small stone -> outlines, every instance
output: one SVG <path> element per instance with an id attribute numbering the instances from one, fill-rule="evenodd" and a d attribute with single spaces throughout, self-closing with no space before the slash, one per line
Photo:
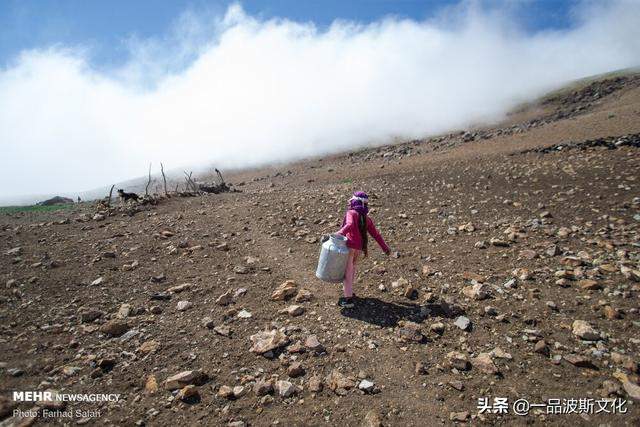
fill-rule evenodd
<path id="1" fill-rule="evenodd" d="M 589 341 L 596 341 L 600 339 L 600 335 L 588 322 L 581 320 L 574 320 L 572 327 L 572 331 L 574 335 L 581 339 Z"/>
<path id="2" fill-rule="evenodd" d="M 165 380 L 164 384 L 164 388 L 168 390 L 173 390 L 180 389 L 188 385 L 197 384 L 204 380 L 207 377 L 200 371 L 193 370 L 189 371 L 184 371 L 174 375 Z"/>
<path id="3" fill-rule="evenodd" d="M 369 410 L 365 416 L 364 421 L 364 427 L 382 427 L 383 425 L 380 415 L 374 410 Z"/>
<path id="4" fill-rule="evenodd" d="M 160 306 L 153 306 L 150 308 L 150 312 L 153 314 L 157 314 L 155 315 L 161 314 L 163 310 L 162 309 Z"/>
<path id="5" fill-rule="evenodd" d="M 588 368 L 594 369 L 595 367 L 591 361 L 591 360 L 583 356 L 575 354 L 569 354 L 562 357 L 568 362 L 575 366 L 579 367 Z"/>
<path id="6" fill-rule="evenodd" d="M 418 298 L 418 291 L 414 286 L 410 285 L 408 285 L 405 290 L 404 295 L 407 299 L 414 300 Z"/>
<path id="7" fill-rule="evenodd" d="M 305 310 L 303 306 L 297 305 L 290 305 L 284 309 L 279 311 L 279 313 L 283 314 L 287 314 L 292 317 L 296 317 L 301 315 L 303 314 Z"/>
<path id="8" fill-rule="evenodd" d="M 483 300 L 489 298 L 489 290 L 487 285 L 481 283 L 477 283 L 473 285 L 463 288 L 463 294 L 469 298 L 475 300 Z"/>
<path id="9" fill-rule="evenodd" d="M 287 398 L 294 395 L 298 393 L 299 391 L 298 387 L 288 381 L 282 380 L 276 381 L 276 389 L 280 397 Z"/>
<path id="10" fill-rule="evenodd" d="M 443 334 L 445 330 L 445 326 L 444 323 L 440 322 L 437 322 L 430 325 L 430 331 L 431 331 L 439 335 L 441 335 Z"/>
<path id="11" fill-rule="evenodd" d="M 606 318 L 610 320 L 621 319 L 622 315 L 619 310 L 616 309 L 608 305 L 604 307 L 603 308 L 603 313 Z"/>
<path id="12" fill-rule="evenodd" d="M 326 382 L 331 390 L 335 392 L 339 390 L 347 390 L 351 389 L 355 387 L 355 381 L 341 373 L 338 370 L 334 369 L 329 375 Z"/>
<path id="13" fill-rule="evenodd" d="M 285 334 L 275 329 L 268 331 L 262 331 L 249 337 L 253 344 L 250 351 L 257 354 L 263 354 L 276 349 L 287 345 L 289 341 Z"/>
<path id="14" fill-rule="evenodd" d="M 469 330 L 471 326 L 471 322 L 469 318 L 465 316 L 460 316 L 455 320 L 454 325 L 456 326 L 460 329 L 464 331 L 468 331 Z"/>
<path id="15" fill-rule="evenodd" d="M 150 341 L 145 341 L 137 350 L 143 353 L 151 353 L 156 351 L 160 347 L 160 343 L 158 341 L 154 340 L 148 340 Z"/>
<path id="16" fill-rule="evenodd" d="M 461 412 L 451 412 L 449 416 L 450 421 L 459 422 L 464 422 L 470 417 L 469 412 L 465 411 Z"/>
<path id="17" fill-rule="evenodd" d="M 100 330 L 107 335 L 114 337 L 118 337 L 122 335 L 129 330 L 129 326 L 125 320 L 114 319 L 107 322 L 101 326 Z"/>
<path id="18" fill-rule="evenodd" d="M 220 325 L 213 327 L 214 332 L 218 334 L 226 337 L 230 337 L 231 333 L 231 331 L 229 327 L 225 325 Z"/>
<path id="19" fill-rule="evenodd" d="M 225 385 L 223 385 L 218 389 L 217 396 L 224 399 L 231 399 L 235 398 L 234 392 L 232 387 Z"/>
<path id="20" fill-rule="evenodd" d="M 539 342 L 538 340 L 534 346 L 534 352 L 548 356 L 550 351 L 548 346 L 546 342 L 544 340 L 540 340 Z"/>
<path id="21" fill-rule="evenodd" d="M 472 363 L 473 367 L 478 369 L 485 373 L 490 374 L 498 374 L 499 372 L 491 357 L 491 354 L 487 353 L 481 353 L 473 359 L 472 358 Z"/>
<path id="22" fill-rule="evenodd" d="M 304 375 L 305 371 L 301 363 L 299 362 L 294 362 L 288 367 L 287 372 L 288 376 L 292 378 L 296 378 Z"/>
<path id="23" fill-rule="evenodd" d="M 323 346 L 319 341 L 316 335 L 309 335 L 305 340 L 304 347 L 309 350 L 316 353 L 320 353 L 324 351 L 324 347 Z"/>
<path id="24" fill-rule="evenodd" d="M 307 289 L 302 288 L 304 289 L 300 289 L 296 295 L 294 300 L 299 303 L 311 301 L 313 298 L 313 294 Z"/>
<path id="25" fill-rule="evenodd" d="M 121 319 L 125 319 L 130 316 L 131 312 L 131 305 L 129 304 L 122 304 L 119 309 L 116 315 L 117 318 Z"/>
<path id="26" fill-rule="evenodd" d="M 415 366 L 414 371 L 416 374 L 423 375 L 427 375 L 428 373 L 428 366 L 426 363 L 422 362 L 417 362 Z"/>
<path id="27" fill-rule="evenodd" d="M 309 383 L 308 387 L 310 392 L 316 393 L 321 392 L 323 388 L 323 385 L 322 378 L 318 376 L 314 376 L 309 379 Z"/>
<path id="28" fill-rule="evenodd" d="M 210 317 L 204 317 L 201 321 L 201 325 L 206 328 L 209 329 L 213 329 L 215 325 L 214 320 Z"/>
<path id="29" fill-rule="evenodd" d="M 179 301 L 177 304 L 177 310 L 180 311 L 185 311 L 190 308 L 193 304 L 191 302 L 187 301 Z"/>
<path id="30" fill-rule="evenodd" d="M 446 357 L 451 367 L 459 370 L 464 371 L 470 369 L 470 364 L 466 356 L 460 352 L 452 351 L 447 354 Z"/>
<path id="31" fill-rule="evenodd" d="M 277 301 L 282 300 L 286 300 L 292 297 L 297 294 L 297 284 L 292 280 L 287 280 L 280 285 L 272 294 L 271 299 Z"/>
<path id="32" fill-rule="evenodd" d="M 242 309 L 237 313 L 237 317 L 243 319 L 248 319 L 252 317 L 252 313 L 246 310 L 247 309 Z"/>
<path id="33" fill-rule="evenodd" d="M 228 290 L 228 291 L 219 296 L 216 300 L 216 304 L 218 305 L 225 306 L 231 304 L 233 301 L 233 294 L 232 290 Z"/>
<path id="34" fill-rule="evenodd" d="M 597 290 L 603 288 L 601 287 L 603 286 L 596 281 L 591 279 L 586 279 L 578 281 L 578 287 L 579 285 L 582 289 L 589 290 Z"/>
<path id="35" fill-rule="evenodd" d="M 96 310 L 89 310 L 80 313 L 80 321 L 83 323 L 87 323 L 92 322 L 97 319 L 101 317 L 104 313 L 102 311 Z"/>
<path id="36" fill-rule="evenodd" d="M 200 399 L 200 395 L 198 390 L 195 385 L 188 385 L 181 389 L 176 396 L 177 399 L 187 402 L 195 401 Z"/>
<path id="37" fill-rule="evenodd" d="M 272 381 L 268 380 L 258 380 L 254 385 L 253 389 L 254 393 L 258 396 L 262 396 L 273 393 L 273 389 L 274 390 Z"/>
<path id="38" fill-rule="evenodd" d="M 153 375 L 149 375 L 145 383 L 145 393 L 150 395 L 155 394 L 158 390 L 158 383 L 156 377 Z"/>
<path id="39" fill-rule="evenodd" d="M 366 379 L 362 379 L 358 385 L 358 388 L 366 393 L 371 393 L 374 391 L 375 385 L 373 382 Z"/>

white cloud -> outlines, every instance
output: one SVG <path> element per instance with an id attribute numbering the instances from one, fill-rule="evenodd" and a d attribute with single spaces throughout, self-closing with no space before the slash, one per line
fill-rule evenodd
<path id="1" fill-rule="evenodd" d="M 0 74 L 0 197 L 32 193 L 57 193 L 88 189 L 144 174 L 150 161 L 174 167 L 212 163 L 221 168 L 248 166 L 338 151 L 366 144 L 386 142 L 393 137 L 419 137 L 501 117 L 512 106 L 569 80 L 606 71 L 640 64 L 640 2 L 619 1 L 582 5 L 572 29 L 529 34 L 519 31 L 510 14 L 482 8 L 476 3 L 462 3 L 436 19 L 420 22 L 390 18 L 367 25 L 338 21 L 322 32 L 311 24 L 279 20 L 264 21 L 247 15 L 236 4 L 223 17 L 185 15 L 165 40 L 131 40 L 131 60 L 117 70 L 104 71 L 91 67 L 86 49 L 59 47 L 26 51 Z"/>

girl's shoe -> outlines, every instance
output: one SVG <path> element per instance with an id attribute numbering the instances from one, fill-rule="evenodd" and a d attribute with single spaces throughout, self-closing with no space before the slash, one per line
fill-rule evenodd
<path id="1" fill-rule="evenodd" d="M 343 308 L 352 308 L 354 305 L 353 297 L 349 298 L 344 297 L 340 297 L 338 301 L 338 306 L 342 307 Z"/>

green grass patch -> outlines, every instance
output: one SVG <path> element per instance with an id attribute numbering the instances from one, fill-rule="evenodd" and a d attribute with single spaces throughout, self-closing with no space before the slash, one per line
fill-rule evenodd
<path id="1" fill-rule="evenodd" d="M 353 179 L 349 178 L 348 178 L 341 180 L 340 183 L 343 184 L 351 184 L 353 183 Z"/>
<path id="2" fill-rule="evenodd" d="M 58 205 L 54 205 L 46 206 L 39 205 L 17 206 L 12 206 L 0 207 L 0 214 L 10 214 L 22 212 L 32 212 L 36 213 L 45 212 L 49 212 L 61 210 L 70 209 L 75 205 L 73 204 L 62 204 Z"/>

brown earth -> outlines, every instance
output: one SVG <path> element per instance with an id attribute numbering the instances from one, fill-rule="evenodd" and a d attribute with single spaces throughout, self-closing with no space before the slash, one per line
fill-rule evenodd
<path id="1" fill-rule="evenodd" d="M 561 425 L 638 425 L 640 255 L 639 247 L 640 87 L 638 76 L 596 83 L 561 94 L 510 116 L 503 125 L 229 175 L 242 193 L 163 199 L 157 206 L 117 210 L 94 218 L 95 207 L 86 203 L 69 212 L 6 214 L 0 217 L 0 412 L 1 426 L 45 421 L 11 416 L 14 408 L 29 410 L 35 403 L 12 402 L 12 392 L 53 389 L 61 393 L 119 393 L 120 402 L 68 403 L 66 409 L 100 412 L 46 421 L 116 425 L 378 425 L 400 426 L 469 423 L 484 425 L 542 424 Z M 321 235 L 338 230 L 348 195 L 359 188 L 372 194 L 372 218 L 395 253 L 386 258 L 372 241 L 369 257 L 360 264 L 355 308 L 337 308 L 340 286 L 321 282 L 314 275 Z M 554 399 L 623 399 L 625 414 L 585 414 L 546 414 L 546 408 L 532 408 L 529 416 L 514 415 L 512 404 L 521 398 L 537 405 Z M 313 294 L 311 301 L 273 301 L 271 294 L 288 279 Z M 263 356 L 250 351 L 254 333 L 279 329 L 273 340 L 288 343 Z M 478 398 L 508 397 L 507 414 L 479 412 Z M 200 371 L 183 381 L 165 389 L 165 380 L 183 371 Z M 305 311 L 294 317 L 281 310 L 295 303 Z M 472 325 L 465 332 L 455 325 L 465 315 Z M 408 286 L 418 291 L 415 299 L 405 298 Z M 322 348 L 309 340 L 315 334 Z M 271 396 L 269 381 L 278 388 Z"/>

